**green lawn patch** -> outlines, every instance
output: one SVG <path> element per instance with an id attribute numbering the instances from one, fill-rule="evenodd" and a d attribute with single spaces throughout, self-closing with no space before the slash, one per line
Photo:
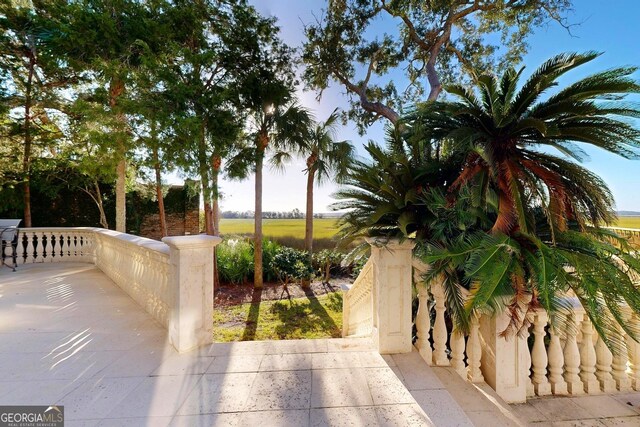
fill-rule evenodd
<path id="1" fill-rule="evenodd" d="M 342 327 L 342 293 L 336 292 L 317 297 L 309 292 L 307 296 L 290 300 L 260 301 L 259 296 L 254 295 L 254 302 L 236 305 L 214 307 L 214 341 L 221 342 L 259 340 L 276 340 L 326 338 L 336 338 L 341 337 Z"/>

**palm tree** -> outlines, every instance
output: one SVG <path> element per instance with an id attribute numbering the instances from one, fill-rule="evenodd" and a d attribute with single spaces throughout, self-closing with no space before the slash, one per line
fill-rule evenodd
<path id="1" fill-rule="evenodd" d="M 477 310 L 496 309 L 506 304 L 513 320 L 507 333 L 528 326 L 527 312 L 541 306 L 561 320 L 565 305 L 561 297 L 570 289 L 575 293 L 599 333 L 614 350 L 620 351 L 625 345 L 618 332 L 618 325 L 637 340 L 640 332 L 623 321 L 622 304 L 636 311 L 640 309 L 640 292 L 629 276 L 640 272 L 640 259 L 621 238 L 599 227 L 613 220 L 614 200 L 605 183 L 598 177 L 577 163 L 550 153 L 552 148 L 579 162 L 586 156 L 578 144 L 589 144 L 630 159 L 637 158 L 640 141 L 640 131 L 624 118 L 640 116 L 640 109 L 622 100 L 624 94 L 640 93 L 640 85 L 630 77 L 635 68 L 616 68 L 594 74 L 546 96 L 546 92 L 558 84 L 557 79 L 567 72 L 596 58 L 599 54 L 591 52 L 584 54 L 563 54 L 548 60 L 521 85 L 521 70 L 508 69 L 500 79 L 486 74 L 478 78 L 476 92 L 458 85 L 446 88 L 457 100 L 424 104 L 408 120 L 425 131 L 426 140 L 445 142 L 451 151 L 463 154 L 462 170 L 447 190 L 453 204 L 461 194 L 471 193 L 468 204 L 480 207 L 494 219 L 486 230 L 468 229 L 444 237 L 429 249 L 426 259 L 434 265 L 431 275 L 446 274 L 450 294 L 455 296 L 457 286 L 470 287 L 471 297 L 466 301 L 458 300 L 457 307 L 464 307 L 464 311 L 452 309 L 453 316 L 459 320 Z"/>
<path id="2" fill-rule="evenodd" d="M 298 148 L 299 154 L 306 157 L 306 169 L 307 179 L 306 204 L 305 249 L 311 257 L 313 247 L 313 219 L 314 209 L 313 204 L 314 182 L 320 185 L 334 177 L 339 181 L 345 177 L 353 155 L 353 146 L 347 141 L 336 141 L 337 123 L 339 116 L 336 108 L 324 123 L 318 123 L 310 129 L 308 136 Z"/>
<path id="3" fill-rule="evenodd" d="M 263 238 L 262 225 L 262 185 L 264 159 L 269 149 L 276 150 L 274 164 L 280 164 L 291 155 L 295 148 L 301 145 L 311 121 L 310 113 L 295 102 L 288 102 L 284 104 L 264 103 L 262 108 L 253 111 L 250 118 L 250 132 L 247 136 L 256 144 L 252 147 L 255 170 L 255 185 L 254 272 L 254 288 L 261 288 L 263 284 L 262 242 Z M 247 157 L 245 153 L 240 153 L 240 157 Z"/>
<path id="4" fill-rule="evenodd" d="M 526 232 L 530 229 L 531 216 L 527 214 L 527 200 L 537 199 L 544 208 L 552 232 L 566 230 L 568 220 L 576 220 L 581 226 L 611 222 L 613 199 L 602 180 L 576 163 L 541 150 L 549 147 L 580 162 L 586 155 L 575 143 L 589 144 L 627 158 L 635 158 L 640 144 L 640 131 L 618 117 L 636 117 L 640 111 L 626 103 L 606 100 L 615 95 L 639 92 L 640 86 L 629 76 L 636 68 L 616 68 L 589 76 L 542 100 L 543 94 L 558 84 L 557 79 L 567 72 L 596 58 L 599 54 L 590 52 L 585 54 L 563 54 L 548 60 L 519 88 L 521 70 L 508 69 L 500 79 L 489 75 L 478 77 L 477 93 L 462 86 L 449 86 L 446 91 L 457 97 L 457 101 L 428 103 L 418 109 L 413 117 L 433 140 L 448 141 L 454 150 L 467 153 L 462 172 L 450 188 L 451 193 L 467 184 L 476 184 L 485 202 L 490 190 L 495 190 L 498 200 L 498 214 L 491 231 L 509 234 L 519 231 Z"/>

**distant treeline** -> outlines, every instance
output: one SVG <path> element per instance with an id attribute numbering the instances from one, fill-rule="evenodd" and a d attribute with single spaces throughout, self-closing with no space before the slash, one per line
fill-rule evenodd
<path id="1" fill-rule="evenodd" d="M 267 211 L 263 211 L 262 218 L 265 219 L 305 219 L 305 214 L 298 209 L 293 209 L 292 211 L 284 212 Z M 245 211 L 241 212 L 237 211 L 222 211 L 221 214 L 221 218 L 230 219 L 251 219 L 255 217 L 255 211 Z M 317 213 L 312 216 L 315 218 L 324 218 L 326 214 Z"/>

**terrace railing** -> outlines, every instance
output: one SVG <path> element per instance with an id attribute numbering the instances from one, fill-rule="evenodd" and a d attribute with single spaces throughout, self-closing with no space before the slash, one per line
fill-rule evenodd
<path id="1" fill-rule="evenodd" d="M 366 336 L 371 334 L 373 329 L 373 274 L 372 267 L 373 263 L 370 259 L 364 266 L 356 280 L 349 290 L 344 296 L 343 301 L 343 336 Z"/>
<path id="2" fill-rule="evenodd" d="M 400 343 L 411 341 L 412 324 L 404 321 L 407 311 L 411 312 L 411 301 L 406 301 L 407 289 L 414 288 L 418 298 L 418 310 L 415 318 L 416 336 L 415 347 L 428 365 L 439 366 L 450 366 L 464 378 L 472 382 L 487 382 L 506 402 L 523 402 L 530 396 L 595 394 L 640 389 L 640 344 L 623 333 L 628 352 L 614 355 L 595 332 L 593 326 L 575 297 L 568 297 L 571 308 L 565 328 L 558 330 L 544 310 L 537 310 L 531 318 L 531 326 L 524 335 L 506 338 L 501 335 L 510 321 L 506 313 L 492 316 L 484 315 L 472 319 L 470 330 L 466 335 L 456 330 L 446 313 L 446 299 L 442 282 L 435 280 L 425 287 L 423 277 L 429 267 L 411 256 L 412 245 L 393 242 L 387 250 L 372 246 L 372 256 L 345 298 L 343 335 L 370 334 L 382 353 L 412 351 Z M 636 327 L 640 327 L 640 314 L 628 311 L 626 321 Z"/>
<path id="3" fill-rule="evenodd" d="M 20 238 L 16 251 L 18 266 L 33 263 L 79 262 L 94 264 L 169 331 L 169 341 L 180 351 L 187 351 L 199 345 L 210 343 L 212 338 L 213 280 L 213 248 L 221 239 L 210 236 L 193 236 L 165 237 L 162 242 L 104 229 L 79 227 L 75 228 L 24 228 L 20 230 Z M 5 250 L 6 257 L 14 256 L 9 245 Z"/>

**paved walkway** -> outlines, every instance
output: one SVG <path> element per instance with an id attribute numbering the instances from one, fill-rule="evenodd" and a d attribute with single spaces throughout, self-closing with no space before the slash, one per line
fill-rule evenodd
<path id="1" fill-rule="evenodd" d="M 382 357 L 372 350 L 369 340 L 358 339 L 219 343 L 182 355 L 176 353 L 166 342 L 166 331 L 95 267 L 85 264 L 38 264 L 22 266 L 15 274 L 7 269 L 0 270 L 0 404 L 61 404 L 65 406 L 66 425 L 239 426 L 377 426 L 472 425 L 452 396 L 439 392 L 430 397 L 421 392 L 414 398 Z M 434 414 L 427 414 L 415 400 L 426 400 Z M 414 359 L 399 356 L 399 365 Z"/>

